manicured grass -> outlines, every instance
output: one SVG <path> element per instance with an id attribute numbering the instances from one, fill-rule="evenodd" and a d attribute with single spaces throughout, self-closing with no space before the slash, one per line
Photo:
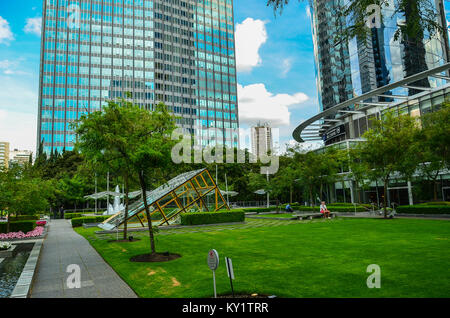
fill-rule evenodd
<path id="1" fill-rule="evenodd" d="M 219 253 L 221 263 L 216 273 L 218 294 L 230 294 L 230 288 L 224 261 L 225 256 L 232 257 L 236 279 L 234 283 L 237 293 L 275 294 L 279 297 L 450 297 L 450 221 L 406 219 L 338 219 L 334 220 L 320 220 L 307 222 L 277 221 L 285 225 L 248 228 L 234 226 L 235 230 L 227 230 L 222 226 L 210 232 L 186 233 L 163 235 L 163 231 L 157 235 L 156 245 L 159 252 L 168 251 L 181 254 L 182 258 L 166 263 L 130 263 L 129 258 L 136 255 L 149 252 L 148 238 L 142 234 L 142 240 L 131 243 L 107 243 L 106 238 L 101 239 L 93 233 L 98 229 L 76 228 L 77 232 L 86 237 L 94 247 L 124 280 L 142 297 L 211 297 L 213 293 L 212 282 L 212 272 L 208 269 L 206 260 L 208 251 L 214 247 Z M 381 289 L 368 289 L 365 283 L 369 275 L 366 271 L 369 264 L 378 264 L 381 268 Z M 273 225 L 273 220 L 258 220 Z"/>

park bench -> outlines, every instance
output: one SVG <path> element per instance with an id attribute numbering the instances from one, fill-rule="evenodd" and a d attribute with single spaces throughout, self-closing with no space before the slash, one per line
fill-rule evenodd
<path id="1" fill-rule="evenodd" d="M 322 218 L 324 214 L 320 213 L 298 213 L 293 215 L 298 220 L 304 220 L 308 219 L 311 220 L 315 218 Z M 330 212 L 330 216 L 331 218 L 335 218 L 337 217 L 337 213 L 335 212 Z"/>

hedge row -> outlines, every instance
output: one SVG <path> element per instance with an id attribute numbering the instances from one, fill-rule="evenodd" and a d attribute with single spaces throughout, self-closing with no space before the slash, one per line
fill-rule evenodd
<path id="1" fill-rule="evenodd" d="M 442 206 L 434 205 L 413 205 L 411 206 L 399 206 L 396 208 L 396 212 L 400 214 L 450 214 L 450 206 L 448 205 L 440 205 Z"/>
<path id="2" fill-rule="evenodd" d="M 259 212 L 257 213 L 266 212 L 270 212 L 277 211 L 277 207 L 275 206 L 271 206 L 273 207 L 265 208 L 242 208 L 243 211 L 247 213 L 250 212 Z"/>
<path id="3" fill-rule="evenodd" d="M 16 216 L 12 216 L 11 218 L 11 221 L 15 222 L 18 221 L 28 221 L 33 220 L 35 221 L 39 219 L 39 217 L 35 215 L 20 215 Z"/>
<path id="4" fill-rule="evenodd" d="M 450 202 L 446 201 L 438 201 L 434 202 L 430 202 L 418 204 L 421 206 L 437 205 L 440 206 L 450 206 Z"/>
<path id="5" fill-rule="evenodd" d="M 32 221 L 28 220 L 26 221 L 11 221 L 10 224 L 10 232 L 17 232 L 21 231 L 25 233 L 32 231 L 36 226 L 36 221 Z M 6 222 L 2 222 L 1 224 L 0 222 L 0 233 L 6 233 L 7 229 L 7 224 Z"/>
<path id="6" fill-rule="evenodd" d="M 91 215 L 95 214 L 91 212 L 89 213 L 66 213 L 64 214 L 64 218 L 67 219 L 80 218 L 84 216 L 82 215 L 89 214 L 93 214 Z"/>
<path id="7" fill-rule="evenodd" d="M 185 213 L 181 214 L 181 225 L 193 225 L 214 224 L 222 223 L 241 222 L 245 222 L 245 214 L 242 210 L 241 212 L 217 212 L 195 213 Z"/>
<path id="8" fill-rule="evenodd" d="M 83 224 L 96 223 L 100 223 L 111 217 L 112 216 L 94 216 L 90 217 L 85 217 L 73 218 L 71 219 L 72 227 L 79 227 L 83 225 Z"/>

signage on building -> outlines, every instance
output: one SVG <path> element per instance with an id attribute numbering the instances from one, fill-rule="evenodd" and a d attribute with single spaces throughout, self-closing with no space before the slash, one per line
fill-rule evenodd
<path id="1" fill-rule="evenodd" d="M 325 142 L 336 137 L 343 135 L 346 133 L 345 130 L 345 125 L 341 125 L 336 127 L 335 127 L 328 131 L 323 135 L 323 141 Z"/>

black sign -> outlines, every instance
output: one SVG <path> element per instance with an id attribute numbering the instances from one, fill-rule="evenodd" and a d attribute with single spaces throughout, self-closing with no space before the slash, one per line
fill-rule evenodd
<path id="1" fill-rule="evenodd" d="M 342 125 L 335 127 L 328 131 L 323 135 L 323 139 L 326 143 L 326 141 L 334 138 L 345 134 L 345 125 Z"/>

